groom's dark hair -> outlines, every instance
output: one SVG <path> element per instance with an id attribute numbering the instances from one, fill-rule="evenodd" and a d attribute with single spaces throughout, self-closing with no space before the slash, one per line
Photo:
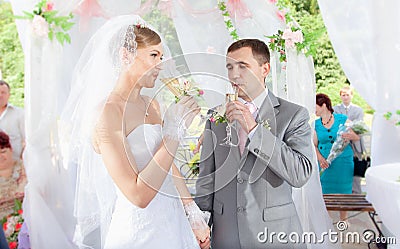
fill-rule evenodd
<path id="1" fill-rule="evenodd" d="M 248 47 L 252 49 L 252 53 L 254 58 L 255 58 L 261 67 L 262 64 L 269 63 L 270 61 L 270 53 L 268 47 L 263 41 L 256 39 L 241 39 L 231 44 L 228 49 L 227 52 L 228 53 L 232 52 L 244 47 Z"/>

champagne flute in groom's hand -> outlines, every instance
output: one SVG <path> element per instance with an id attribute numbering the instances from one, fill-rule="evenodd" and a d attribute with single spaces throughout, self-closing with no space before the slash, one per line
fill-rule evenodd
<path id="1" fill-rule="evenodd" d="M 227 136 L 226 137 L 220 145 L 223 146 L 238 146 L 238 143 L 236 144 L 232 142 L 232 128 L 235 128 L 236 121 L 230 122 L 228 120 L 227 124 L 226 129 Z M 226 96 L 225 105 L 225 107 L 227 103 L 238 100 L 238 95 L 239 87 L 236 85 L 228 85 L 226 92 Z"/>

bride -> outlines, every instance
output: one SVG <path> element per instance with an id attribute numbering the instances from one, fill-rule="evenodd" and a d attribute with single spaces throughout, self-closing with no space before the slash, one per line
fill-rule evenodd
<path id="1" fill-rule="evenodd" d="M 66 129 L 70 129 L 69 147 L 66 153 L 69 164 L 74 164 L 77 168 L 77 187 L 75 201 L 75 215 L 77 219 L 74 241 L 81 248 L 192 248 L 209 247 L 209 229 L 200 210 L 193 201 L 179 171 L 173 162 L 180 140 L 184 136 L 185 127 L 189 126 L 201 109 L 192 97 L 186 96 L 168 108 L 163 119 L 157 101 L 141 94 L 142 88 L 153 88 L 161 68 L 160 64 L 165 50 L 159 35 L 145 25 L 143 20 L 136 16 L 121 16 L 110 20 L 93 36 L 83 52 L 74 74 L 74 84 L 65 109 L 62 115 L 62 120 L 73 120 Z"/>

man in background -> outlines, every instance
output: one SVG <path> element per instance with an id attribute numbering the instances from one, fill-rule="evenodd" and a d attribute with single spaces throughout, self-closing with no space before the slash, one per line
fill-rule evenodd
<path id="1" fill-rule="evenodd" d="M 3 80 L 0 80 L 0 130 L 4 131 L 10 138 L 11 144 L 13 151 L 13 159 L 17 159 L 22 158 L 22 154 L 25 144 L 25 136 L 24 117 L 24 113 L 22 109 L 14 106 L 8 103 L 10 95 L 10 87 L 8 83 Z"/>
<path id="2" fill-rule="evenodd" d="M 352 103 L 353 93 L 352 89 L 348 86 L 344 86 L 340 91 L 340 96 L 342 100 L 342 103 L 338 105 L 333 107 L 335 113 L 345 114 L 348 118 L 348 120 L 352 121 L 363 120 L 364 116 L 364 113 L 361 107 Z M 360 161 L 362 158 L 362 156 L 365 151 L 365 148 L 363 138 L 358 141 L 352 141 L 351 144 L 354 153 L 354 157 L 357 157 Z M 356 194 L 361 194 L 361 176 L 353 176 L 353 183 L 352 192 Z"/>

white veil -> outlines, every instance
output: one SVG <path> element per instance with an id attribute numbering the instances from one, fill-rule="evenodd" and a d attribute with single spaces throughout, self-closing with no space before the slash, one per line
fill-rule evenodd
<path id="1" fill-rule="evenodd" d="M 120 49 L 127 40 L 132 44 L 135 52 L 137 46 L 133 29 L 129 31 L 128 26 L 140 24 L 147 26 L 139 16 L 133 15 L 114 17 L 106 22 L 92 37 L 86 46 L 74 70 L 71 91 L 64 109 L 61 115 L 60 128 L 60 136 L 65 165 L 76 170 L 77 176 L 74 211 L 74 215 L 77 220 L 74 237 L 74 242 L 80 248 L 103 248 L 116 197 L 115 187 L 102 161 L 101 156 L 94 151 L 91 138 L 95 123 L 99 116 L 105 102 L 115 84 L 121 68 Z"/>

